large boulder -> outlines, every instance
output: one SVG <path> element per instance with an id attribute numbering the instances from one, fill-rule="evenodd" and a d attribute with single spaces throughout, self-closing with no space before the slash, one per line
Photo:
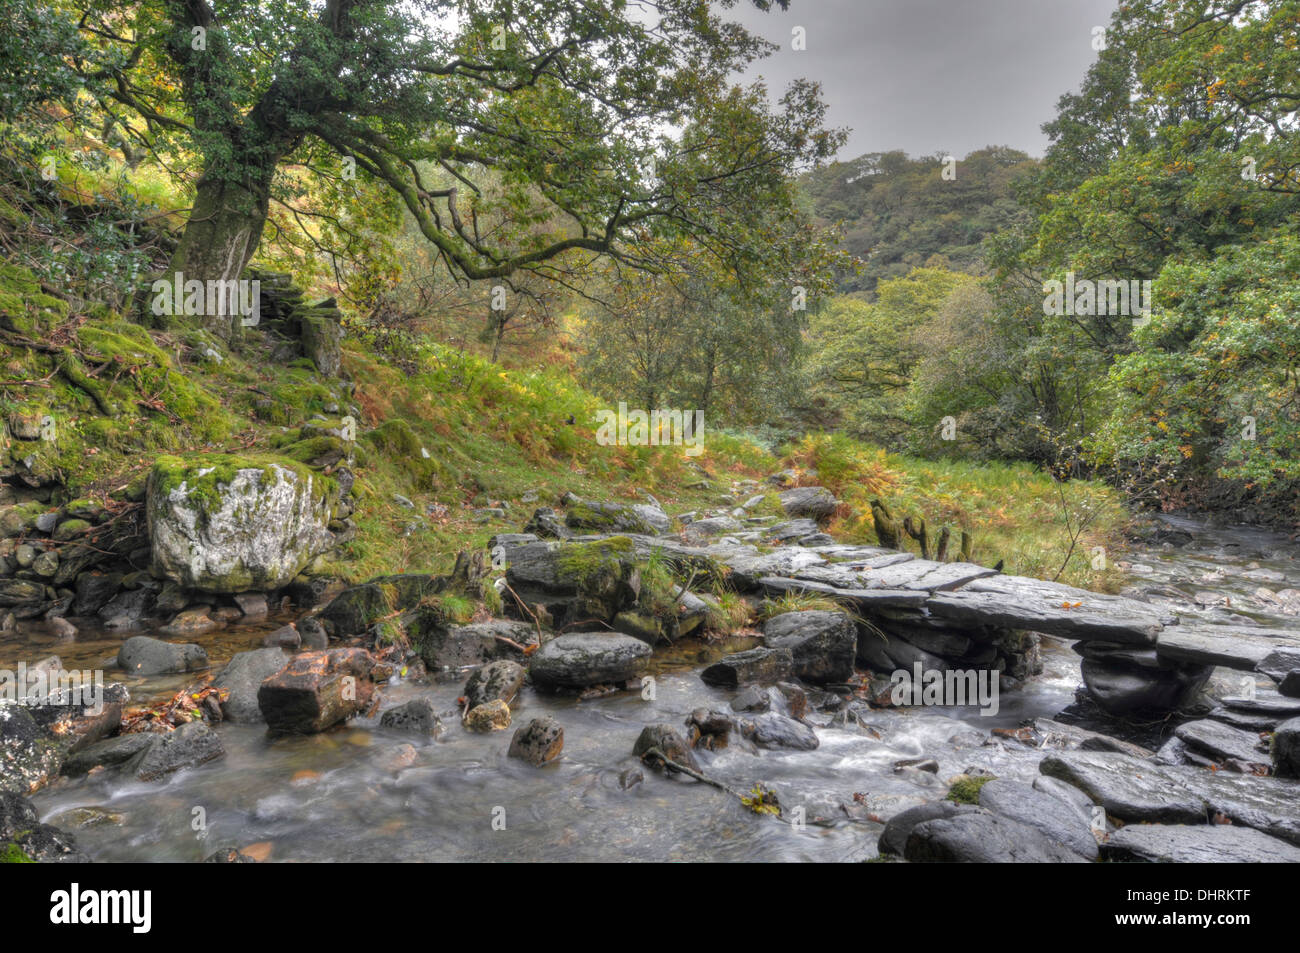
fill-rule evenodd
<path id="1" fill-rule="evenodd" d="M 287 584 L 318 555 L 328 550 L 335 540 L 328 528 L 338 490 L 332 481 L 291 460 L 220 455 L 207 455 L 193 458 L 164 457 L 157 459 L 147 481 L 147 512 L 154 573 L 195 590 L 226 593 L 275 589 Z"/>
<path id="2" fill-rule="evenodd" d="M 545 643 L 532 657 L 530 673 L 534 685 L 545 688 L 582 688 L 597 684 L 623 682 L 640 674 L 652 650 L 644 641 L 622 633 L 572 633 L 558 636 Z"/>
<path id="3" fill-rule="evenodd" d="M 841 612 L 812 610 L 784 613 L 773 617 L 764 624 L 764 638 L 766 647 L 788 649 L 792 655 L 794 672 L 798 677 L 814 683 L 843 682 L 853 676 L 857 647 L 857 630 L 852 618 Z"/>

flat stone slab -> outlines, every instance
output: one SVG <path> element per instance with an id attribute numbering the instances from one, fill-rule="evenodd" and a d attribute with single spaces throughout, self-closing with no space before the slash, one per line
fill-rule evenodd
<path id="1" fill-rule="evenodd" d="M 769 576 L 758 579 L 758 586 L 770 592 L 814 592 L 853 602 L 863 607 L 915 608 L 924 605 L 929 593 L 902 589 L 844 589 L 831 585 L 806 580 Z"/>
<path id="2" fill-rule="evenodd" d="M 1165 863 L 1300 863 L 1300 848 L 1250 828 L 1233 825 L 1155 825 L 1133 824 L 1112 833 L 1101 846 L 1102 858 L 1108 860 Z"/>
<path id="3" fill-rule="evenodd" d="M 1209 822 L 1217 812 L 1235 824 L 1255 829 L 1300 847 L 1300 782 L 1201 769 L 1189 766 L 1165 765 L 1116 753 L 1075 751 L 1050 755 L 1039 764 L 1040 773 L 1074 785 L 1103 805 L 1108 813 L 1126 822 L 1201 824 Z"/>
<path id="4" fill-rule="evenodd" d="M 1236 759 L 1247 763 L 1270 764 L 1270 755 L 1257 747 L 1260 739 L 1258 733 L 1234 727 L 1215 720 L 1202 719 L 1185 723 L 1175 728 L 1175 735 L 1191 748 L 1217 761 Z"/>
<path id="5" fill-rule="evenodd" d="M 1269 715 L 1284 719 L 1300 716 L 1300 699 L 1260 692 L 1253 697 L 1237 696 L 1225 696 L 1221 700 L 1224 707 L 1236 711 Z"/>
<path id="6" fill-rule="evenodd" d="M 957 591 L 935 593 L 926 604 L 932 615 L 963 624 L 1030 630 L 1077 641 L 1096 640 L 1125 644 L 1154 644 L 1164 624 L 1160 612 L 1147 604 L 1120 597 L 1086 591 L 1065 585 L 1020 577 L 996 576 L 974 580 Z"/>
<path id="7" fill-rule="evenodd" d="M 1259 627 L 1227 626 L 1181 623 L 1166 628 L 1158 634 L 1156 647 L 1159 656 L 1173 660 L 1220 666 L 1243 671 L 1255 671 L 1260 662 L 1274 650 L 1298 643 L 1286 637 L 1283 631 Z"/>

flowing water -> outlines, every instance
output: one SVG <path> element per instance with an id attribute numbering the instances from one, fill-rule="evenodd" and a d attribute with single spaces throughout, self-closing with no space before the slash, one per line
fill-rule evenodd
<path id="1" fill-rule="evenodd" d="M 630 752 L 643 725 L 665 722 L 680 726 L 695 707 L 727 708 L 733 693 L 708 687 L 697 677 L 700 666 L 746 645 L 686 643 L 657 659 L 655 699 L 629 692 L 583 701 L 524 690 L 512 707 L 514 724 L 552 714 L 566 731 L 563 758 L 539 769 L 505 755 L 514 729 L 483 735 L 462 730 L 455 710 L 465 675 L 437 683 L 396 682 L 385 689 L 385 708 L 419 696 L 430 698 L 447 729 L 437 741 L 379 727 L 377 716 L 317 736 L 270 738 L 263 727 L 221 725 L 225 758 L 155 783 L 128 782 L 110 772 L 56 783 L 33 798 L 44 820 L 74 830 L 80 847 L 100 861 L 197 861 L 220 847 L 255 845 L 275 861 L 632 860 L 860 860 L 873 857 L 881 824 L 870 818 L 943 796 L 943 780 L 963 771 L 986 770 L 1003 777 L 1032 780 L 1042 754 L 989 734 L 1036 716 L 1052 717 L 1072 702 L 1079 681 L 1077 656 L 1061 643 L 1044 639 L 1044 673 L 1017 692 L 1001 694 L 998 714 L 984 717 L 977 708 L 880 710 L 849 718 L 813 712 L 821 747 L 812 751 L 723 749 L 697 752 L 704 773 L 742 791 L 759 784 L 775 790 L 789 818 L 802 807 L 803 826 L 753 814 L 734 797 L 696 781 L 665 777 L 639 765 Z M 1300 587 L 1297 548 L 1284 537 L 1247 529 L 1211 529 L 1193 521 L 1171 519 L 1169 524 L 1195 533 L 1195 542 L 1182 548 L 1154 546 L 1129 553 L 1134 590 L 1212 621 L 1255 621 L 1294 628 L 1297 618 L 1256 592 Z M 66 668 L 106 668 L 123 636 L 86 629 L 74 641 L 56 642 L 29 628 L 0 637 L 0 668 L 58 653 Z M 260 647 L 261 634 L 282 619 L 255 626 L 234 626 L 200 637 L 216 670 L 235 652 Z M 129 681 L 134 701 L 165 696 L 188 682 L 184 676 Z M 939 774 L 894 769 L 897 761 L 924 757 L 938 760 Z M 58 817 L 73 808 L 92 808 L 95 822 L 80 827 Z M 1229 604 L 1196 608 L 1197 593 L 1226 596 Z"/>

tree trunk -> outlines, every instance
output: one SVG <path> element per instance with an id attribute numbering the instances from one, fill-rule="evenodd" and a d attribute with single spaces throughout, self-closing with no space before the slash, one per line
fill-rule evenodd
<path id="1" fill-rule="evenodd" d="M 172 258 L 167 280 L 173 280 L 176 273 L 180 273 L 183 281 L 230 281 L 239 279 L 258 246 L 268 214 L 270 170 L 262 181 L 249 184 L 233 182 L 205 173 L 197 185 L 193 209 Z M 226 341 L 237 335 L 242 322 L 237 308 L 225 308 L 225 314 L 206 314 L 201 318 L 205 327 Z"/>

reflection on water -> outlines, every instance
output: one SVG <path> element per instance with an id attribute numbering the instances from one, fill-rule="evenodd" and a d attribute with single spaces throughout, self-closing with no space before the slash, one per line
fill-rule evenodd
<path id="1" fill-rule="evenodd" d="M 505 756 L 513 729 L 482 736 L 462 731 L 455 711 L 464 677 L 435 684 L 397 683 L 385 690 L 385 708 L 421 696 L 431 699 L 447 729 L 437 741 L 379 728 L 377 716 L 319 736 L 270 739 L 263 728 L 220 725 L 226 758 L 159 783 L 126 782 L 111 774 L 60 783 L 34 798 L 44 821 L 77 806 L 101 808 L 121 817 L 75 830 L 79 845 L 98 861 L 196 861 L 222 846 L 269 845 L 271 859 L 280 861 L 629 860 L 860 860 L 874 856 L 880 816 L 943 795 L 943 779 L 975 768 L 1026 781 L 1034 778 L 1041 753 L 1004 743 L 989 732 L 1037 716 L 1053 716 L 1071 702 L 1078 680 L 1078 658 L 1062 644 L 1044 640 L 1045 673 L 1018 692 L 1001 694 L 999 714 L 981 718 L 977 708 L 882 710 L 847 719 L 814 712 L 821 747 L 810 752 L 729 749 L 697 752 L 703 771 L 735 788 L 773 787 L 785 808 L 802 807 L 809 822 L 804 829 L 750 813 L 732 797 L 695 781 L 666 778 L 645 768 L 643 781 L 626 788 L 620 776 L 640 768 L 630 751 L 643 725 L 660 722 L 681 726 L 692 708 L 728 706 L 733 693 L 708 687 L 698 677 L 699 667 L 734 647 L 687 642 L 660 659 L 654 700 L 629 692 L 585 701 L 524 691 L 514 706 L 514 723 L 552 714 L 565 729 L 564 755 L 558 763 L 539 769 Z M 1231 592 L 1252 591 L 1259 583 L 1242 575 L 1252 563 L 1284 573 L 1274 590 L 1300 581 L 1285 540 L 1197 526 L 1194 547 L 1131 554 L 1153 570 L 1135 583 L 1194 593 L 1216 584 Z M 28 625 L 21 636 L 0 636 L 0 667 L 57 653 L 68 667 L 104 667 L 124 636 L 86 630 L 75 642 L 56 642 Z M 235 652 L 259 646 L 261 634 L 284 620 L 251 627 L 234 626 L 199 637 L 217 669 Z M 180 676 L 133 683 L 135 700 L 169 694 L 188 680 Z M 931 757 L 939 762 L 938 776 L 915 770 L 895 771 L 896 761 Z M 1224 574 L 1211 584 L 1200 580 L 1209 570 Z M 1274 613 L 1271 624 L 1295 624 Z"/>

